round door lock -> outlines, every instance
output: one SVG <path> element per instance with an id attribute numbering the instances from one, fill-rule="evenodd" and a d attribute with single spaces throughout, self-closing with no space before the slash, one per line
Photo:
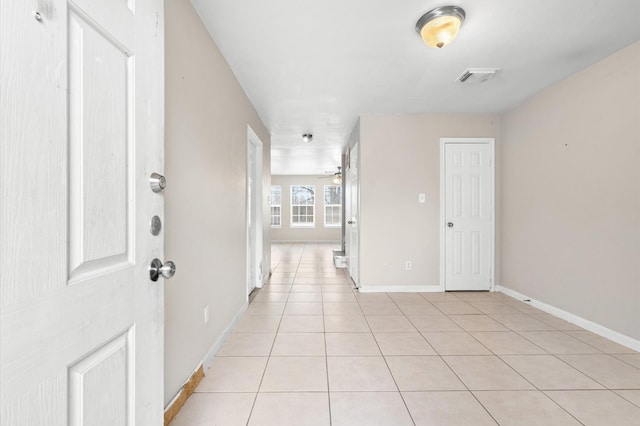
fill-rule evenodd
<path id="1" fill-rule="evenodd" d="M 165 189 L 166 185 L 166 181 L 165 177 L 155 172 L 150 175 L 150 177 L 149 181 L 151 189 L 154 193 L 158 193 Z"/>
<path id="2" fill-rule="evenodd" d="M 451 228 L 455 225 L 451 222 L 448 222 L 447 225 L 450 229 Z"/>
<path id="3" fill-rule="evenodd" d="M 160 232 L 162 227 L 162 223 L 160 217 L 156 215 L 152 217 L 150 226 L 150 230 L 152 235 L 157 236 Z"/>
<path id="4" fill-rule="evenodd" d="M 166 279 L 170 279 L 175 275 L 176 269 L 174 262 L 170 261 L 165 262 L 163 266 L 162 262 L 159 259 L 155 258 L 151 262 L 149 270 L 150 276 L 150 280 L 156 282 L 160 276 Z"/>

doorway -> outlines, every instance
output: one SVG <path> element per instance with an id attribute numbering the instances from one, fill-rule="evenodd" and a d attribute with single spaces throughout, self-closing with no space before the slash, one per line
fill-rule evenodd
<path id="1" fill-rule="evenodd" d="M 263 202 L 262 189 L 263 161 L 263 143 L 249 125 L 247 127 L 247 234 L 247 296 L 256 288 L 262 288 L 262 268 L 263 246 L 263 213 L 262 206 Z"/>
<path id="2" fill-rule="evenodd" d="M 441 284 L 445 291 L 487 291 L 492 289 L 493 285 L 495 235 L 494 206 L 494 138 L 441 138 L 441 147 Z"/>

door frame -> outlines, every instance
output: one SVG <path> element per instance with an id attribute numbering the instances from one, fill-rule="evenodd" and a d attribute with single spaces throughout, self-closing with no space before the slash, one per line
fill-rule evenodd
<path id="1" fill-rule="evenodd" d="M 458 138 L 444 137 L 440 139 L 440 247 L 440 285 L 441 291 L 447 291 L 446 286 L 446 228 L 445 224 L 446 220 L 446 196 L 445 191 L 446 185 L 445 160 L 445 144 L 488 144 L 490 151 L 490 189 L 491 221 L 490 226 L 491 230 L 490 241 L 489 279 L 490 283 L 489 291 L 494 291 L 495 287 L 495 214 L 496 209 L 495 202 L 495 175 L 496 171 L 495 158 L 495 138 Z"/>
<path id="2" fill-rule="evenodd" d="M 246 215 L 247 243 L 246 280 L 245 284 L 247 291 L 247 298 L 250 294 L 249 285 L 250 279 L 256 278 L 255 288 L 262 288 L 263 284 L 263 235 L 264 231 L 263 220 L 263 143 L 253 129 L 247 124 L 247 176 L 246 200 L 247 216 Z M 254 191 L 249 191 L 249 176 L 251 172 L 249 158 L 249 153 L 251 148 L 255 148 L 255 154 L 253 171 L 255 176 L 254 183 Z M 250 241 L 249 224 L 249 217 L 252 218 L 251 226 L 255 227 L 254 237 L 254 241 Z M 256 277 L 250 277 L 251 266 L 250 263 L 252 259 L 255 261 L 255 270 L 258 276 Z"/>

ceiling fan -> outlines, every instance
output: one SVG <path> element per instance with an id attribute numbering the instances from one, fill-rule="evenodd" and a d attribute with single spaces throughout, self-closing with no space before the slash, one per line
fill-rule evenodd
<path id="1" fill-rule="evenodd" d="M 337 185 L 341 184 L 342 182 L 342 170 L 341 172 L 342 167 L 341 166 L 337 166 L 338 171 L 333 173 L 330 171 L 326 171 L 327 176 L 320 177 L 325 179 L 332 178 L 332 182 Z"/>

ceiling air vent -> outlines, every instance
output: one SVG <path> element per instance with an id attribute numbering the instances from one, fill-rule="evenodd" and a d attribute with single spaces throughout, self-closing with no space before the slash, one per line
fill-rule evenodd
<path id="1" fill-rule="evenodd" d="M 479 83 L 484 82 L 494 77 L 499 69 L 497 68 L 469 68 L 462 73 L 455 81 L 462 83 Z"/>

